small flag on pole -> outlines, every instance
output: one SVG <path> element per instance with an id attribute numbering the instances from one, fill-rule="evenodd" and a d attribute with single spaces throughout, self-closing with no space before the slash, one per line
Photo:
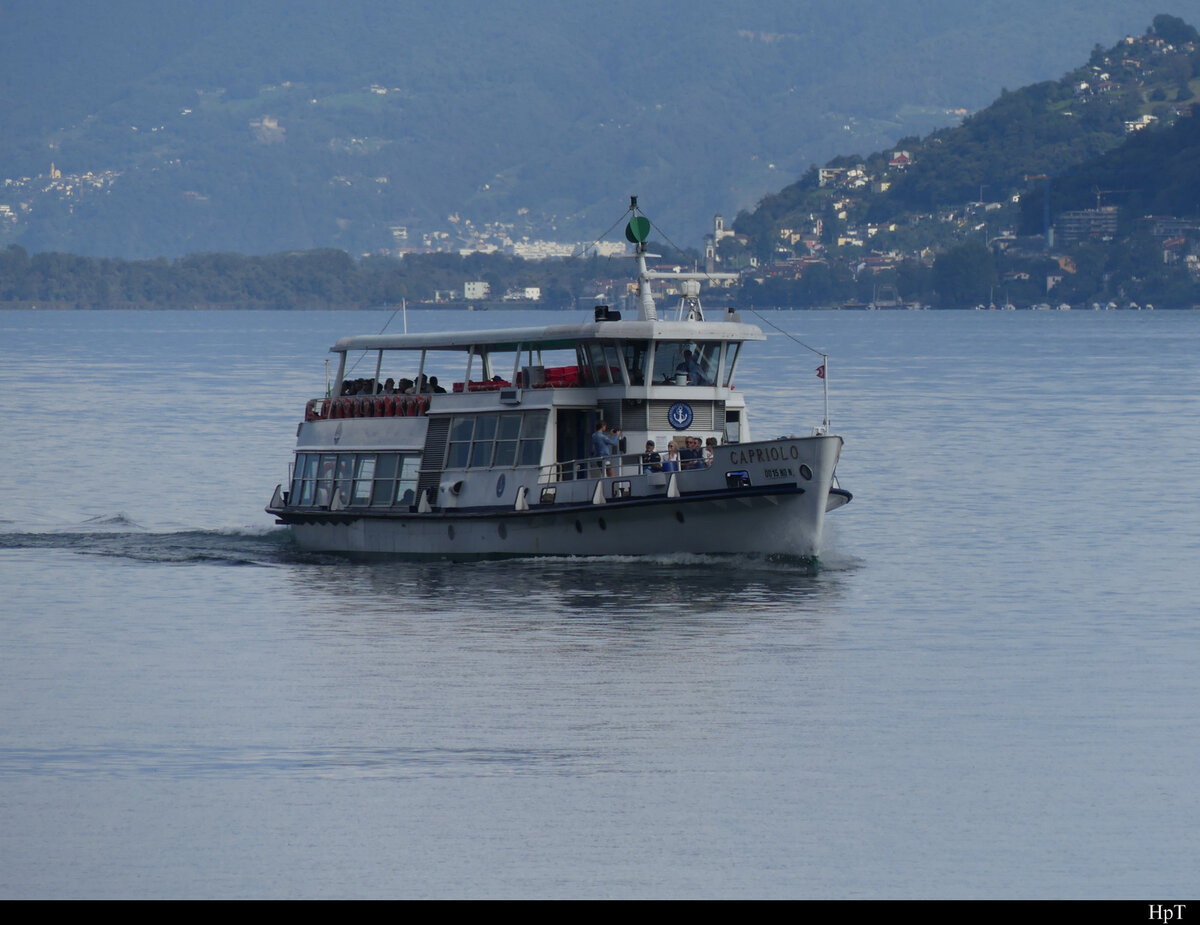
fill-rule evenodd
<path id="1" fill-rule="evenodd" d="M 816 374 L 818 378 L 824 379 L 826 374 L 826 367 L 824 363 L 816 368 Z"/>

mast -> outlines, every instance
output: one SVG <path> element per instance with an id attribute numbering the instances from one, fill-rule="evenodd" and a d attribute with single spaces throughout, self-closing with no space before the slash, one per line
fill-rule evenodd
<path id="1" fill-rule="evenodd" d="M 630 210 L 632 214 L 625 230 L 626 239 L 635 245 L 635 256 L 637 264 L 638 296 L 638 321 L 657 321 L 657 313 L 650 286 L 650 276 L 646 263 L 646 242 L 650 229 L 650 221 L 643 215 L 639 214 L 638 196 L 630 196 Z"/>

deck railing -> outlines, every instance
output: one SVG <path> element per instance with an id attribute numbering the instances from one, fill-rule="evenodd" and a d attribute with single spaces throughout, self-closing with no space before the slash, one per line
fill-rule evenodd
<path id="1" fill-rule="evenodd" d="M 556 462 L 540 467 L 538 481 L 542 484 L 575 480 L 617 477 L 628 477 L 659 472 L 667 473 L 702 469 L 706 468 L 703 459 L 683 460 L 663 458 L 659 463 L 645 463 L 642 458 L 643 454 L 633 453 Z"/>

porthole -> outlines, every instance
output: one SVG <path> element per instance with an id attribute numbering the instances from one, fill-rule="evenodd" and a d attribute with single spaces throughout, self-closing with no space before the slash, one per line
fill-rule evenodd
<path id="1" fill-rule="evenodd" d="M 677 511 L 675 516 L 677 520 L 681 525 L 685 522 L 685 518 L 682 511 Z"/>
<path id="2" fill-rule="evenodd" d="M 502 539 L 506 539 L 508 534 L 507 527 L 505 523 L 500 523 L 497 528 L 499 537 Z"/>
<path id="3" fill-rule="evenodd" d="M 448 525 L 447 531 L 449 540 L 453 540 L 455 537 L 455 529 L 453 525 Z"/>
<path id="4" fill-rule="evenodd" d="M 811 480 L 813 476 L 811 468 L 805 464 L 801 464 L 799 468 L 799 472 L 803 479 L 807 480 Z"/>
<path id="5" fill-rule="evenodd" d="M 602 531 L 607 529 L 607 525 L 605 519 L 602 517 L 598 519 L 598 526 Z"/>
<path id="6" fill-rule="evenodd" d="M 582 522 L 579 520 L 575 520 L 575 528 L 577 533 L 582 533 L 583 531 Z"/>

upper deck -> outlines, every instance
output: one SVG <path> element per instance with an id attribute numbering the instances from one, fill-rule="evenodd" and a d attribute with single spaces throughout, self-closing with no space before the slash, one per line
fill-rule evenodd
<path id="1" fill-rule="evenodd" d="M 669 387 L 703 387 L 730 390 L 743 342 L 765 340 L 759 327 L 743 323 L 732 310 L 716 321 L 618 320 L 605 309 L 598 309 L 595 322 L 532 327 L 416 334 L 364 335 L 340 339 L 330 350 L 340 357 L 333 395 L 426 394 L 518 388 L 590 387 L 610 392 L 616 388 L 634 396 Z M 351 371 L 369 373 L 362 379 L 350 380 Z M 361 353 L 350 365 L 347 357 Z"/>
<path id="2" fill-rule="evenodd" d="M 395 335 L 361 335 L 341 339 L 330 350 L 335 353 L 355 351 L 394 350 L 502 352 L 531 349 L 543 350 L 572 348 L 579 344 L 598 341 L 687 341 L 704 340 L 737 342 L 765 340 L 765 336 L 757 326 L 740 322 L 740 316 L 730 310 L 720 321 L 611 320 L 586 323 L 537 327 Z"/>

